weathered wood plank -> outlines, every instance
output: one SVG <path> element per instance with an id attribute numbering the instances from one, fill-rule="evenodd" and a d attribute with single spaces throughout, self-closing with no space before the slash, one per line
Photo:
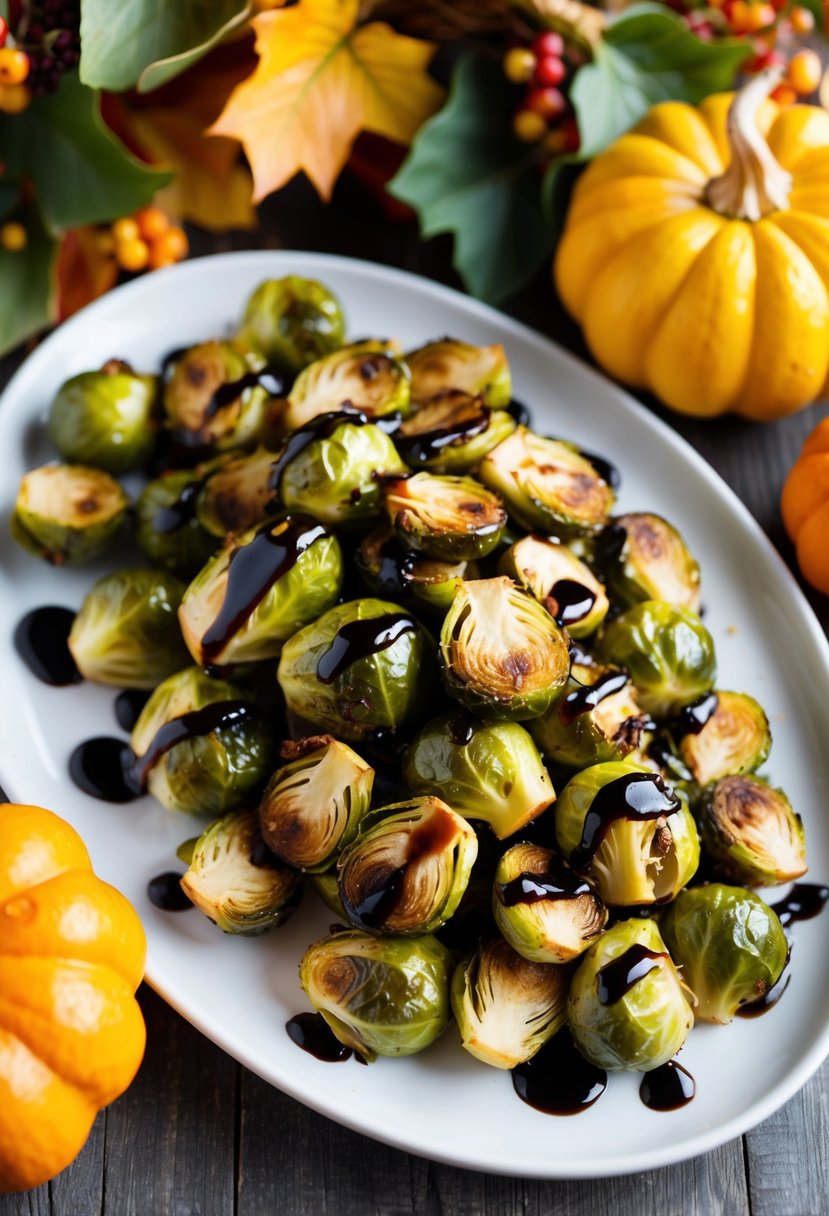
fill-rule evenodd
<path id="1" fill-rule="evenodd" d="M 73 1163 L 49 1184 L 52 1216 L 102 1216 L 104 1208 L 104 1162 L 107 1119 L 110 1113 L 103 1110 L 96 1119 L 85 1147 Z"/>
<path id="2" fill-rule="evenodd" d="M 783 1108 L 746 1136 L 746 1152 L 752 1216 L 825 1216 L 829 1209 L 829 1161 L 826 1150 L 829 1139 L 829 1061 L 813 1079 Z"/>

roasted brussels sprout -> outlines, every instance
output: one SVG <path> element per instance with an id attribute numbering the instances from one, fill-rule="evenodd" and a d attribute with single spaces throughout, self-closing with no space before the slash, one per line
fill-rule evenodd
<path id="1" fill-rule="evenodd" d="M 645 905 L 672 899 L 695 872 L 699 863 L 699 842 L 693 818 L 685 802 L 669 788 L 659 775 L 625 762 L 611 762 L 594 765 L 573 776 L 559 796 L 555 814 L 556 837 L 559 847 L 574 869 L 591 879 L 605 903 L 615 906 Z"/>
<path id="2" fill-rule="evenodd" d="M 603 586 L 585 563 L 557 539 L 530 534 L 511 545 L 501 557 L 499 569 L 533 594 L 548 610 L 560 625 L 566 627 L 571 637 L 581 639 L 593 633 L 607 615 L 609 603 Z"/>
<path id="3" fill-rule="evenodd" d="M 314 1007 L 320 1012 L 337 1038 L 369 1061 L 379 1056 L 407 1056 L 426 1049 L 444 1032 L 449 1020 L 449 988 L 453 956 L 430 934 L 411 939 L 382 937 L 354 930 L 336 933 L 309 947 L 300 963 L 300 984 Z"/>
<path id="4" fill-rule="evenodd" d="M 637 749 L 651 720 L 642 710 L 636 699 L 636 691 L 626 672 L 617 668 L 588 665 L 574 662 L 565 688 L 544 715 L 532 721 L 529 728 L 536 742 L 548 758 L 569 766 L 583 768 L 594 764 L 623 759 Z"/>
<path id="5" fill-rule="evenodd" d="M 796 815 L 783 791 L 772 787 L 765 781 L 750 775 L 734 775 L 721 778 L 706 790 L 698 813 L 703 847 L 723 875 L 732 880 L 749 886 L 772 885 L 791 881 L 806 873 L 804 828 L 800 817 Z"/>
<path id="6" fill-rule="evenodd" d="M 257 935 L 284 922 L 297 905 L 301 895 L 301 875 L 262 848 L 255 811 L 230 812 L 212 823 L 195 842 L 188 868 L 181 880 L 182 889 L 191 901 L 225 933 Z"/>
<path id="7" fill-rule="evenodd" d="M 435 473 L 461 474 L 470 472 L 479 464 L 484 455 L 515 430 L 516 422 L 509 412 L 490 408 L 482 399 L 461 391 L 449 389 L 441 392 L 418 406 L 413 414 L 402 422 L 395 434 L 395 444 L 407 463 L 413 467 L 426 468 Z"/>
<path id="8" fill-rule="evenodd" d="M 259 820 L 263 839 L 268 847 L 284 861 L 300 870 L 321 871 L 330 868 L 342 848 L 353 839 L 370 805 L 375 771 L 347 745 L 323 734 L 283 745 L 283 757 L 290 760 L 270 778 L 259 807 Z"/>
<path id="9" fill-rule="evenodd" d="M 199 667 L 189 667 L 163 681 L 151 696 L 140 715 L 131 736 L 136 781 L 168 809 L 198 814 L 217 814 L 239 806 L 266 777 L 272 759 L 272 742 L 262 715 L 234 684 L 207 676 Z"/>
<path id="10" fill-rule="evenodd" d="M 688 992 L 660 935 L 656 920 L 632 919 L 615 923 L 587 952 L 572 979 L 567 1006 L 567 1021 L 577 1047 L 590 1062 L 608 1070 L 650 1071 L 669 1061 L 681 1048 L 695 1021 Z"/>
<path id="11" fill-rule="evenodd" d="M 444 680 L 448 692 L 468 708 L 490 717 L 512 720 L 524 720 L 539 716 L 546 710 L 567 678 L 570 662 L 566 637 L 549 613 L 527 592 L 515 586 L 510 579 L 503 577 L 461 583 L 441 629 L 440 646 Z"/>
<path id="12" fill-rule="evenodd" d="M 498 496 L 487 490 L 471 477 L 436 476 L 426 472 L 384 480 L 383 492 L 385 509 L 398 536 L 406 548 L 443 561 L 473 560 L 484 557 L 497 546 L 507 521 L 506 513 Z"/>
<path id="13" fill-rule="evenodd" d="M 768 721 L 762 707 L 748 694 L 723 691 L 717 691 L 685 708 L 671 730 L 680 756 L 698 786 L 706 786 L 722 777 L 754 771 L 766 760 L 771 746 L 771 738 Z"/>
<path id="14" fill-rule="evenodd" d="M 156 566 L 184 577 L 192 577 L 210 558 L 218 546 L 217 539 L 203 528 L 197 516 L 197 502 L 204 483 L 205 473 L 201 470 L 183 470 L 166 473 L 146 484 L 136 501 L 134 527 L 136 542 L 147 558 Z M 220 536 L 225 537 L 227 529 Z"/>
<path id="15" fill-rule="evenodd" d="M 470 561 L 444 562 L 412 553 L 402 546 L 390 528 L 381 528 L 365 536 L 356 554 L 357 566 L 369 589 L 375 594 L 405 597 L 410 595 L 418 602 L 444 615 L 451 605 L 458 586 L 462 581 L 478 577 L 478 566 Z"/>
<path id="16" fill-rule="evenodd" d="M 476 1058 L 496 1068 L 510 1069 L 532 1057 L 565 1023 L 569 974 L 562 967 L 526 960 L 503 939 L 494 939 L 480 947 L 473 957 L 456 968 L 450 990 L 452 1008 L 460 1031 L 463 1047 Z"/>
<path id="17" fill-rule="evenodd" d="M 445 338 L 427 344 L 407 354 L 406 359 L 412 378 L 412 399 L 418 403 L 427 402 L 446 389 L 459 390 L 471 395 L 481 397 L 486 405 L 496 407 L 506 406 L 511 400 L 511 375 L 503 346 L 497 344 L 479 347 L 451 338 Z"/>
<path id="18" fill-rule="evenodd" d="M 357 838 L 343 850 L 338 862 L 340 895 L 349 920 L 357 927 L 374 932 L 399 935 L 431 933 L 452 916 L 467 885 L 477 853 L 477 837 L 471 825 L 438 798 L 426 796 L 372 812 L 362 823 Z"/>
<path id="19" fill-rule="evenodd" d="M 196 516 L 201 526 L 213 536 L 224 540 L 228 533 L 244 531 L 274 516 L 279 510 L 279 500 L 273 483 L 275 454 L 263 447 L 258 447 L 253 453 L 223 458 L 205 480 L 196 504 Z"/>
<path id="20" fill-rule="evenodd" d="M 410 375 L 407 367 L 396 354 L 393 344 L 371 340 L 346 346 L 308 365 L 297 378 L 288 396 L 288 405 L 283 419 L 285 428 L 290 431 L 297 429 L 319 415 L 349 407 L 359 410 L 371 420 L 395 413 L 408 414 L 410 407 Z"/>
<path id="21" fill-rule="evenodd" d="M 661 719 L 673 715 L 711 689 L 716 677 L 716 662 L 713 639 L 700 618 L 689 610 L 658 601 L 643 601 L 633 606 L 607 626 L 601 641 L 600 652 L 605 661 L 626 668 L 635 683 L 639 702 L 646 711 Z"/>
<path id="22" fill-rule="evenodd" d="M 509 436 L 489 452 L 481 462 L 478 474 L 485 484 L 501 495 L 511 516 L 522 526 L 566 539 L 582 534 L 595 532 L 605 524 L 614 501 L 614 492 L 589 460 L 573 446 L 565 442 L 537 435 L 523 426 L 518 426 Z"/>
<path id="23" fill-rule="evenodd" d="M 695 1013 L 699 1020 L 721 1023 L 730 1022 L 740 1006 L 762 999 L 778 980 L 787 961 L 788 945 L 778 916 L 758 895 L 742 888 L 709 883 L 681 892 L 661 915 L 661 930 L 672 956 L 696 998 Z"/>
<path id="24" fill-rule="evenodd" d="M 68 645 L 80 673 L 86 678 L 95 682 L 129 688 L 152 689 L 163 680 L 189 663 L 189 656 L 183 642 L 176 613 L 185 589 L 184 584 L 171 575 L 150 569 L 121 570 L 99 579 L 85 598 L 69 632 Z"/>
<path id="25" fill-rule="evenodd" d="M 433 719 L 421 730 L 406 753 L 403 768 L 404 783 L 413 793 L 443 796 L 455 810 L 467 817 L 486 821 L 499 839 L 506 838 L 542 813 L 556 799 L 553 785 L 530 735 L 519 723 L 481 720 L 459 711 Z"/>
<path id="26" fill-rule="evenodd" d="M 308 364 L 334 351 L 343 343 L 345 326 L 341 306 L 335 295 L 318 281 L 292 275 L 262 282 L 249 297 L 238 336 L 241 340 L 260 352 L 267 358 L 293 371 L 298 371 Z"/>
<path id="27" fill-rule="evenodd" d="M 298 717 L 341 738 L 353 741 L 363 739 L 380 729 L 389 730 L 414 723 L 428 707 L 432 680 L 432 647 L 430 638 L 416 620 L 394 603 L 373 599 L 362 599 L 334 607 L 291 638 L 283 649 L 277 676 L 289 710 Z"/>
<path id="28" fill-rule="evenodd" d="M 699 611 L 699 567 L 678 531 L 662 517 L 649 513 L 633 513 L 616 517 L 600 538 L 597 550 L 613 599 L 624 608 L 641 601 L 656 600 L 687 608 L 695 612 Z"/>
<path id="29" fill-rule="evenodd" d="M 344 922 L 348 921 L 347 916 L 340 897 L 338 880 L 336 870 L 328 870 L 321 872 L 306 872 L 306 881 L 311 886 L 328 909 Z"/>
<path id="30" fill-rule="evenodd" d="M 342 584 L 342 555 L 338 541 L 322 525 L 305 515 L 289 515 L 277 521 L 268 521 L 232 539 L 204 568 L 187 588 L 179 612 L 182 634 L 195 662 L 208 665 L 226 665 L 239 662 L 254 662 L 278 656 L 284 641 L 335 603 Z"/>
<path id="31" fill-rule="evenodd" d="M 156 432 L 152 418 L 156 389 L 155 376 L 136 374 L 127 363 L 111 359 L 98 371 L 88 371 L 72 377 L 63 384 L 52 402 L 48 422 L 48 434 L 60 454 L 67 461 L 102 469 L 116 475 L 140 467 L 152 453 Z"/>
<path id="32" fill-rule="evenodd" d="M 603 932 L 608 920 L 608 912 L 589 883 L 577 875 L 552 851 L 534 843 L 519 842 L 504 853 L 496 870 L 493 892 L 493 912 L 496 923 L 504 937 L 517 952 L 528 960 L 543 963 L 566 963 L 581 954 Z"/>
<path id="33" fill-rule="evenodd" d="M 26 473 L 21 481 L 11 522 L 11 532 L 15 541 L 32 554 L 55 565 L 78 564 L 95 560 L 112 546 L 122 526 L 129 504 L 129 499 L 119 484 L 104 471 L 76 465 L 48 464 Z"/>
<path id="34" fill-rule="evenodd" d="M 277 388 L 267 372 L 263 358 L 238 342 L 212 340 L 189 348 L 173 362 L 162 393 L 162 402 L 167 426 L 179 444 L 197 448 L 210 447 L 220 450 L 251 445 L 257 441 L 262 430 L 270 388 Z"/>

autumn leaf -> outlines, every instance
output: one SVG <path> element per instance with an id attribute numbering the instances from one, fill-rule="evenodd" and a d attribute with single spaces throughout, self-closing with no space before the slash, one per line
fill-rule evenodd
<path id="1" fill-rule="evenodd" d="M 238 138 L 244 146 L 254 177 L 254 201 L 260 201 L 303 169 L 323 198 L 328 199 L 359 131 L 366 130 L 407 145 L 423 122 L 441 104 L 442 90 L 425 72 L 434 48 L 430 43 L 400 35 L 383 22 L 357 26 L 359 0 L 302 0 L 292 8 L 262 13 L 253 20 L 259 64 L 251 77 L 237 88 L 210 133 Z"/>
<path id="2" fill-rule="evenodd" d="M 64 320 L 113 287 L 118 277 L 118 266 L 112 251 L 107 249 L 102 238 L 105 234 L 96 226 L 82 226 L 67 233 L 60 243 L 56 267 L 58 320 Z"/>

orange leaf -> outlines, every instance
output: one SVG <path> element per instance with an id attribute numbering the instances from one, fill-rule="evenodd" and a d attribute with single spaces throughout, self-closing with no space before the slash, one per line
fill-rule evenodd
<path id="1" fill-rule="evenodd" d="M 101 230 L 91 226 L 83 226 L 67 232 L 61 242 L 57 261 L 58 315 L 60 320 L 64 320 L 111 288 L 116 282 L 118 275 L 118 267 L 111 252 L 105 252 Z"/>
<path id="2" fill-rule="evenodd" d="M 359 0 L 302 0 L 292 8 L 262 13 L 253 19 L 259 63 L 253 74 L 234 91 L 210 134 L 237 137 L 243 144 L 254 175 L 254 201 L 259 201 L 303 169 L 326 200 L 359 132 L 365 129 L 406 145 L 422 123 L 442 102 L 442 90 L 425 72 L 434 49 L 432 44 L 396 34 L 387 24 L 376 22 L 356 28 Z"/>

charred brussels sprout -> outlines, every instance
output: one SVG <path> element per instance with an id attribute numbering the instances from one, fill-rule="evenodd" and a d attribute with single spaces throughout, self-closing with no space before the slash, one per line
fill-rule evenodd
<path id="1" fill-rule="evenodd" d="M 364 820 L 356 840 L 342 852 L 338 864 L 340 895 L 349 920 L 357 927 L 373 932 L 399 935 L 431 933 L 447 921 L 456 909 L 469 880 L 479 845 L 473 827 L 438 798 L 425 797 L 380 809 Z"/>
<path id="2" fill-rule="evenodd" d="M 231 683 L 209 677 L 199 668 L 189 667 L 160 683 L 141 713 L 131 736 L 136 781 L 168 809 L 197 814 L 218 814 L 240 805 L 266 778 L 272 755 L 272 742 L 261 713 L 247 700 L 243 691 Z"/>
<path id="3" fill-rule="evenodd" d="M 478 573 L 477 564 L 468 561 L 445 562 L 414 554 L 403 547 L 390 528 L 383 528 L 370 533 L 364 538 L 356 555 L 357 566 L 369 589 L 376 594 L 405 597 L 411 595 L 416 601 L 444 615 L 450 607 L 459 584 L 465 580 L 476 578 Z"/>
<path id="4" fill-rule="evenodd" d="M 197 501 L 204 482 L 204 473 L 200 471 L 183 470 L 167 473 L 146 484 L 135 503 L 135 539 L 142 552 L 156 566 L 184 577 L 192 577 L 214 553 L 218 545 L 218 540 L 203 528 L 197 516 Z"/>
<path id="5" fill-rule="evenodd" d="M 445 685 L 450 694 L 469 708 L 486 716 L 511 720 L 524 720 L 539 716 L 546 710 L 567 678 L 570 664 L 567 641 L 562 631 L 547 611 L 528 592 L 516 587 L 506 576 L 460 584 L 441 631 L 440 647 Z"/>
<path id="6" fill-rule="evenodd" d="M 497 926 L 507 941 L 523 958 L 542 963 L 566 963 L 581 954 L 603 932 L 608 920 L 608 912 L 589 883 L 575 874 L 550 850 L 534 844 L 521 842 L 511 847 L 501 858 L 496 871 L 493 892 L 493 912 Z"/>
<path id="7" fill-rule="evenodd" d="M 419 403 L 428 401 L 446 389 L 459 390 L 471 395 L 481 397 L 486 405 L 496 407 L 506 406 L 511 400 L 511 375 L 503 346 L 497 344 L 480 347 L 449 338 L 429 343 L 406 355 L 406 360 L 412 375 L 412 399 Z"/>
<path id="8" fill-rule="evenodd" d="M 773 788 L 766 782 L 751 775 L 733 775 L 718 780 L 705 792 L 699 812 L 703 848 L 726 877 L 749 886 L 772 885 L 791 881 L 806 873 L 804 829 L 802 822 L 782 790 Z"/>
<path id="9" fill-rule="evenodd" d="M 515 431 L 486 455 L 481 463 L 478 474 L 485 484 L 501 495 L 511 516 L 522 526 L 566 539 L 582 534 L 595 532 L 605 524 L 614 501 L 614 492 L 589 461 L 573 446 L 565 442 L 537 435 L 523 426 L 518 426 Z"/>
<path id="10" fill-rule="evenodd" d="M 239 334 L 240 339 L 270 359 L 292 371 L 298 371 L 308 364 L 336 350 L 344 340 L 344 318 L 339 301 L 329 289 L 317 281 L 296 276 L 287 276 L 280 279 L 265 281 L 257 287 L 248 299 Z"/>
<path id="11" fill-rule="evenodd" d="M 156 388 L 155 376 L 135 374 L 128 364 L 112 359 L 99 371 L 84 372 L 66 381 L 52 402 L 48 423 L 49 436 L 60 454 L 67 461 L 97 467 L 115 475 L 140 467 L 152 452 L 156 434 L 152 419 Z"/>
<path id="12" fill-rule="evenodd" d="M 646 905 L 671 899 L 695 873 L 699 862 L 699 842 L 693 818 L 685 802 L 670 789 L 659 775 L 622 761 L 597 764 L 573 776 L 560 795 L 555 809 L 556 835 L 559 847 L 574 869 L 588 877 L 595 884 L 604 903 L 616 906 Z"/>
<path id="13" fill-rule="evenodd" d="M 683 891 L 661 916 L 661 929 L 672 956 L 697 1000 L 695 1010 L 698 1020 L 719 1023 L 730 1022 L 740 1006 L 762 999 L 778 980 L 787 960 L 788 946 L 778 915 L 755 894 L 740 888 L 711 883 Z"/>
<path id="14" fill-rule="evenodd" d="M 269 521 L 234 538 L 206 565 L 187 589 L 178 614 L 184 639 L 195 661 L 207 665 L 226 665 L 238 662 L 254 662 L 278 656 L 285 640 L 336 602 L 342 582 L 342 554 L 336 538 L 310 517 L 297 515 Z"/>
<path id="15" fill-rule="evenodd" d="M 530 729 L 534 739 L 548 758 L 569 766 L 581 768 L 599 763 L 623 759 L 637 748 L 650 721 L 637 702 L 635 689 L 626 672 L 617 668 L 586 665 L 573 661 L 569 678 L 562 692 L 545 714 L 531 722 Z"/>
<path id="16" fill-rule="evenodd" d="M 451 1004 L 460 1031 L 463 1047 L 476 1058 L 496 1068 L 510 1069 L 532 1057 L 566 1022 L 566 1004 L 569 976 L 564 969 L 547 964 L 530 961 L 520 955 L 504 940 L 497 939 L 481 946 L 474 956 L 455 970 L 451 987 Z"/>
<path id="17" fill-rule="evenodd" d="M 699 608 L 700 569 L 678 531 L 662 517 L 648 513 L 632 513 L 616 517 L 600 539 L 598 554 L 615 601 L 624 608 L 644 600 L 659 600 L 697 612 Z"/>
<path id="18" fill-rule="evenodd" d="M 394 603 L 373 599 L 362 599 L 334 607 L 310 625 L 296 633 L 283 648 L 277 676 L 290 711 L 299 718 L 351 742 L 371 736 L 378 729 L 394 730 L 417 720 L 428 705 L 432 680 L 432 642 L 417 621 Z"/>
<path id="19" fill-rule="evenodd" d="M 129 504 L 129 499 L 119 484 L 104 471 L 75 465 L 47 464 L 25 474 L 21 481 L 11 522 L 11 532 L 15 541 L 32 554 L 55 565 L 76 564 L 93 561 L 112 546 L 122 526 Z"/>
<path id="20" fill-rule="evenodd" d="M 500 499 L 471 477 L 442 477 L 423 472 L 386 481 L 384 485 L 384 505 L 396 533 L 406 548 L 443 561 L 471 560 L 484 557 L 496 547 L 506 524 L 507 517 Z"/>
<path id="21" fill-rule="evenodd" d="M 426 468 L 435 473 L 463 474 L 474 470 L 484 455 L 516 429 L 516 420 L 505 410 L 492 409 L 481 398 L 451 389 L 441 392 L 419 405 L 411 416 L 403 421 L 395 434 L 395 444 L 409 466 Z"/>
<path id="22" fill-rule="evenodd" d="M 631 919 L 615 924 L 589 949 L 572 979 L 567 1008 L 568 1025 L 578 1048 L 589 1061 L 604 1069 L 650 1071 L 669 1061 L 681 1048 L 694 1023 L 690 997 L 661 937 L 655 921 Z"/>
<path id="23" fill-rule="evenodd" d="M 164 679 L 188 664 L 189 660 L 178 623 L 177 612 L 185 585 L 171 575 L 147 569 L 117 571 L 99 579 L 86 597 L 73 623 L 68 643 L 78 669 L 85 678 L 95 682 L 129 688 L 152 689 Z"/>
<path id="24" fill-rule="evenodd" d="M 363 412 L 370 420 L 395 413 L 408 414 L 410 406 L 410 379 L 408 367 L 397 357 L 391 344 L 371 340 L 347 346 L 308 365 L 297 378 L 289 394 L 284 423 L 287 430 L 295 430 L 319 415 L 349 407 Z"/>
<path id="25" fill-rule="evenodd" d="M 506 838 L 542 813 L 556 800 L 553 785 L 528 731 L 517 723 L 478 720 L 459 711 L 433 719 L 419 732 L 405 756 L 403 774 L 405 784 L 413 793 L 440 795 L 458 812 L 470 818 L 486 821 L 499 839 Z"/>
<path id="26" fill-rule="evenodd" d="M 761 706 L 747 694 L 718 691 L 689 706 L 683 711 L 671 733 L 676 742 L 679 754 L 698 786 L 706 786 L 722 777 L 754 771 L 767 758 L 771 745 L 771 737 L 767 718 Z"/>
<path id="27" fill-rule="evenodd" d="M 225 933 L 257 935 L 284 922 L 297 905 L 301 894 L 301 875 L 262 849 L 255 812 L 243 811 L 225 815 L 210 825 L 195 843 L 188 868 L 181 880 L 181 887 L 192 903 Z"/>
<path id="28" fill-rule="evenodd" d="M 251 445 L 259 438 L 264 421 L 270 379 L 265 372 L 264 359 L 237 342 L 212 340 L 189 348 L 174 362 L 161 396 L 167 426 L 179 443 L 197 448 L 210 447 L 220 450 Z"/>
<path id="29" fill-rule="evenodd" d="M 585 563 L 556 538 L 528 535 L 510 546 L 501 558 L 499 569 L 529 591 L 544 605 L 559 624 L 565 627 L 573 638 L 580 639 L 592 634 L 608 614 L 609 603 L 603 586 Z"/>
<path id="30" fill-rule="evenodd" d="M 196 503 L 196 516 L 202 527 L 214 537 L 224 540 L 229 532 L 240 532 L 252 527 L 275 515 L 280 508 L 274 484 L 274 454 L 261 446 L 254 453 L 224 458 L 206 478 Z"/>
<path id="31" fill-rule="evenodd" d="M 375 771 L 350 748 L 329 736 L 313 736 L 295 743 L 283 745 L 283 754 L 291 759 L 272 776 L 259 806 L 259 818 L 263 839 L 268 847 L 286 862 L 300 870 L 321 871 L 330 868 L 340 851 L 356 834 L 360 821 L 369 809 Z"/>
<path id="32" fill-rule="evenodd" d="M 369 1060 L 379 1056 L 403 1056 L 415 1054 L 429 1047 L 445 1029 L 449 1020 L 449 987 L 453 956 L 434 937 L 427 935 L 412 939 L 379 937 L 355 930 L 336 933 L 309 947 L 300 963 L 300 983 L 314 1008 L 319 1011 L 339 1041 Z"/>
<path id="33" fill-rule="evenodd" d="M 638 699 L 645 710 L 658 718 L 670 717 L 711 689 L 716 677 L 716 662 L 713 639 L 700 618 L 689 610 L 658 601 L 644 601 L 630 608 L 609 625 L 603 635 L 600 650 L 605 661 L 627 668 L 637 688 Z"/>

